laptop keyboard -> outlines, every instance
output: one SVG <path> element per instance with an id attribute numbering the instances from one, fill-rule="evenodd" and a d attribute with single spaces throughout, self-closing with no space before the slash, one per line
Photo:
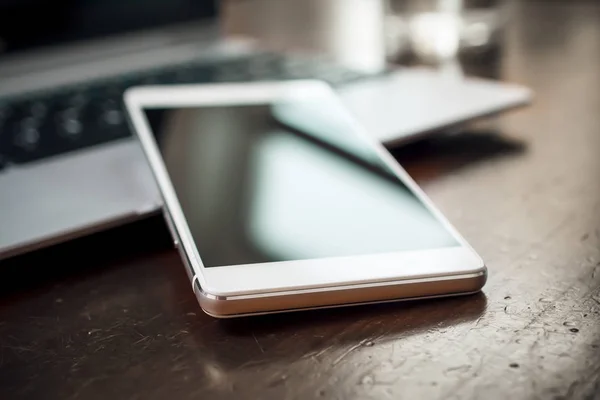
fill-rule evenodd
<path id="1" fill-rule="evenodd" d="M 22 95 L 11 98 L 0 98 L 0 170 L 11 164 L 22 164 L 104 143 L 131 135 L 125 116 L 122 101 L 123 92 L 129 87 L 141 85 L 226 82 L 302 79 L 310 78 L 323 80 L 335 86 L 366 77 L 366 75 L 329 63 L 321 59 L 277 54 L 254 54 L 233 59 L 207 61 L 200 60 L 178 65 L 134 72 L 108 79 Z"/>

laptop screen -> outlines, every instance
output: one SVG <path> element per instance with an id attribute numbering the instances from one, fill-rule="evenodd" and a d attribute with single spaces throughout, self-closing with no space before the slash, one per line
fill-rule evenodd
<path id="1" fill-rule="evenodd" d="M 79 40 L 94 38 L 141 29 L 145 29 L 203 18 L 215 17 L 217 13 L 217 0 L 0 0 L 0 55 L 45 46 Z"/>

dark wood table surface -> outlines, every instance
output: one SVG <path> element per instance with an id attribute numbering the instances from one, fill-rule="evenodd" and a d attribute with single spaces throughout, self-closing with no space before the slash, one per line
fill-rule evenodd
<path id="1" fill-rule="evenodd" d="M 510 7 L 510 24 L 496 66 L 500 78 L 529 85 L 537 94 L 533 105 L 463 135 L 418 144 L 393 152 L 488 263 L 491 276 L 482 293 L 466 297 L 220 321 L 204 315 L 199 307 L 160 217 L 3 262 L 0 289 L 0 399 L 159 399 L 176 398 L 277 399 L 524 398 L 554 399 L 573 398 L 600 399 L 600 4 L 594 1 L 513 3 Z"/>

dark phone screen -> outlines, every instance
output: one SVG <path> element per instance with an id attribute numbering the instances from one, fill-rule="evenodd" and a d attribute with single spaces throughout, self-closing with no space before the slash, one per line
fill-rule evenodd
<path id="1" fill-rule="evenodd" d="M 284 100 L 271 104 L 192 107 L 145 110 L 185 217 L 205 267 L 349 256 L 459 246 L 458 242 L 359 135 L 345 112 L 334 99 L 320 94 L 297 100 Z"/>

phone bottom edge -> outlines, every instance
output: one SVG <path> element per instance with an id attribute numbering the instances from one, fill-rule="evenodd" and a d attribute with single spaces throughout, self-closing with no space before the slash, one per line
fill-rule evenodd
<path id="1" fill-rule="evenodd" d="M 206 297 L 201 290 L 199 285 L 194 287 L 194 291 L 203 311 L 210 316 L 221 319 L 304 311 L 384 303 L 430 299 L 474 294 L 480 292 L 486 281 L 487 273 L 481 273 L 464 276 L 458 276 L 453 279 L 427 280 L 405 284 L 398 282 L 384 286 L 366 286 L 349 289 L 314 292 L 307 292 L 292 294 L 267 296 L 238 300 L 223 300 Z"/>

